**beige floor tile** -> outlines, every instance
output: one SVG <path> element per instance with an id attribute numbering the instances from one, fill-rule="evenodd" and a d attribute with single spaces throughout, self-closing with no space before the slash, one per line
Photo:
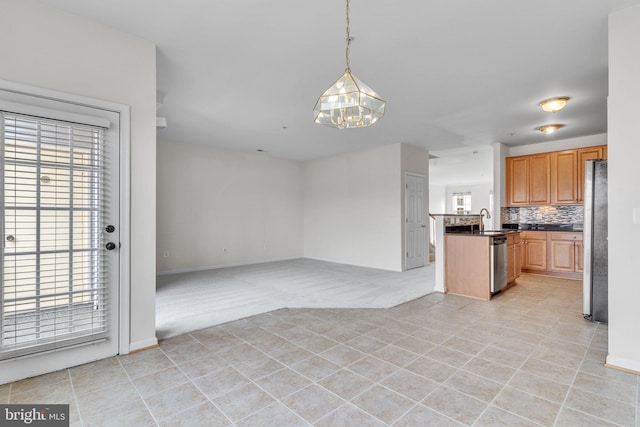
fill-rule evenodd
<path id="1" fill-rule="evenodd" d="M 206 397 L 191 383 L 186 383 L 146 398 L 145 401 L 152 414 L 158 421 L 162 421 L 167 418 L 203 403 L 206 401 Z"/>
<path id="2" fill-rule="evenodd" d="M 179 369 L 188 377 L 192 380 L 196 378 L 217 372 L 228 367 L 227 363 L 217 356 L 212 354 L 211 354 L 204 358 L 197 359 L 178 365 Z"/>
<path id="3" fill-rule="evenodd" d="M 571 388 L 565 406 L 611 422 L 622 425 L 627 426 L 635 424 L 636 407 L 622 403 L 616 400 L 575 388 Z"/>
<path id="4" fill-rule="evenodd" d="M 514 374 L 516 370 L 507 366 L 502 365 L 477 357 L 468 362 L 462 369 L 464 370 L 502 384 L 506 383 Z"/>
<path id="5" fill-rule="evenodd" d="M 318 384 L 346 400 L 350 400 L 360 394 L 375 384 L 372 381 L 364 377 L 346 369 L 342 369 L 319 381 Z"/>
<path id="6" fill-rule="evenodd" d="M 493 404 L 498 407 L 527 419 L 546 426 L 552 426 L 560 409 L 560 404 L 548 401 L 543 399 L 507 386 L 496 398 Z"/>
<path id="7" fill-rule="evenodd" d="M 210 402 L 207 401 L 196 406 L 175 414 L 164 419 L 160 422 L 160 427 L 226 427 L 231 425 L 231 421 L 223 414 Z"/>
<path id="8" fill-rule="evenodd" d="M 476 356 L 486 360 L 516 369 L 520 368 L 527 359 L 528 355 L 510 352 L 492 345 L 489 345 Z"/>
<path id="9" fill-rule="evenodd" d="M 76 393 L 76 397 L 79 411 L 82 417 L 87 417 L 110 411 L 131 403 L 141 398 L 131 382 L 124 382 L 104 387 L 89 393 Z"/>
<path id="10" fill-rule="evenodd" d="M 594 417 L 585 413 L 581 412 L 566 407 L 561 410 L 557 421 L 554 427 L 573 427 L 577 426 L 586 427 L 610 427 L 617 426 L 618 424 L 610 423 L 600 418 Z"/>
<path id="11" fill-rule="evenodd" d="M 213 399 L 213 403 L 229 418 L 233 421 L 236 422 L 274 403 L 275 399 L 258 387 L 253 384 L 247 384 L 245 386 Z"/>
<path id="12" fill-rule="evenodd" d="M 563 403 L 567 395 L 569 389 L 569 385 L 563 384 L 522 371 L 520 371 L 509 381 L 508 385 L 513 388 L 517 389 L 556 403 Z"/>
<path id="13" fill-rule="evenodd" d="M 398 340 L 394 344 L 395 346 L 400 347 L 407 350 L 417 354 L 418 355 L 422 355 L 436 347 L 436 344 L 426 340 L 413 336 L 406 336 Z"/>
<path id="14" fill-rule="evenodd" d="M 603 362 L 589 359 L 585 359 L 582 363 L 579 370 L 586 373 L 613 381 L 622 382 L 626 384 L 635 385 L 638 383 L 638 375 L 612 368 L 606 367 Z"/>
<path id="15" fill-rule="evenodd" d="M 73 380 L 74 379 L 79 376 L 90 375 L 94 375 L 103 371 L 117 370 L 120 369 L 120 364 L 117 357 L 111 357 L 110 358 L 104 359 L 70 368 L 69 372 Z"/>
<path id="16" fill-rule="evenodd" d="M 34 377 L 15 382 L 12 385 L 11 392 L 15 394 L 29 391 L 40 387 L 47 386 L 57 383 L 64 382 L 68 382 L 70 378 L 69 372 L 66 370 L 62 370 Z"/>
<path id="17" fill-rule="evenodd" d="M 405 367 L 410 363 L 416 360 L 419 356 L 418 354 L 390 344 L 372 353 L 373 356 L 382 360 L 400 367 Z"/>
<path id="18" fill-rule="evenodd" d="M 340 366 L 346 366 L 366 356 L 365 354 L 359 351 L 345 345 L 339 345 L 326 350 L 318 355 L 323 358 L 328 360 Z"/>
<path id="19" fill-rule="evenodd" d="M 443 346 L 465 353 L 471 355 L 476 355 L 485 348 L 486 348 L 487 344 L 480 343 L 470 340 L 461 338 L 458 336 L 449 339 L 442 343 Z"/>
<path id="20" fill-rule="evenodd" d="M 387 378 L 382 383 L 382 385 L 415 401 L 419 402 L 439 386 L 437 382 L 432 381 L 406 370 L 401 369 Z"/>
<path id="21" fill-rule="evenodd" d="M 500 426 L 519 427 L 540 427 L 541 425 L 508 412 L 494 406 L 490 406 L 482 415 L 474 425 L 474 427 L 496 427 Z"/>
<path id="22" fill-rule="evenodd" d="M 317 385 L 312 385 L 295 393 L 282 400 L 285 405 L 307 421 L 313 423 L 336 409 L 345 403 L 345 401 L 332 393 Z"/>
<path id="23" fill-rule="evenodd" d="M 485 402 L 491 402 L 504 386 L 500 383 L 494 382 L 470 373 L 462 371 L 458 371 L 447 380 L 444 384 L 446 386 Z"/>
<path id="24" fill-rule="evenodd" d="M 457 368 L 464 366 L 467 362 L 473 358 L 473 356 L 447 347 L 439 346 L 433 349 L 425 354 L 425 357 L 429 358 L 436 361 L 450 365 Z"/>
<path id="25" fill-rule="evenodd" d="M 122 366 L 118 363 L 92 373 L 87 373 L 84 369 L 77 371 L 71 370 L 72 374 L 72 383 L 76 393 L 89 393 L 97 390 L 101 388 L 108 387 L 120 383 L 129 381 L 129 378 Z"/>
<path id="26" fill-rule="evenodd" d="M 637 400 L 636 395 L 637 385 L 633 385 L 612 381 L 582 372 L 578 372 L 573 384 L 573 387 L 577 388 L 610 398 L 629 405 L 636 405 Z"/>
<path id="27" fill-rule="evenodd" d="M 147 375 L 132 380 L 141 396 L 144 398 L 171 388 L 188 382 L 190 380 L 175 366 L 170 368 Z"/>
<path id="28" fill-rule="evenodd" d="M 314 356 L 313 353 L 295 344 L 290 343 L 286 345 L 266 352 L 269 355 L 281 363 L 287 366 L 291 366 L 293 364 Z"/>
<path id="29" fill-rule="evenodd" d="M 167 369 L 175 365 L 173 363 L 163 352 L 158 351 L 143 358 L 141 358 L 135 361 L 129 361 L 125 364 L 123 362 L 123 366 L 126 372 L 132 379 L 145 376 L 153 373 Z"/>
<path id="30" fill-rule="evenodd" d="M 86 417 L 83 419 L 85 427 L 109 427 L 136 426 L 142 427 L 149 426 L 156 426 L 156 423 L 141 399 L 138 399 L 133 402 L 119 408 L 92 416 Z"/>
<path id="31" fill-rule="evenodd" d="M 523 341 L 516 339 L 506 338 L 502 338 L 494 341 L 492 344 L 494 346 L 513 353 L 517 353 L 523 355 L 528 355 L 535 349 L 536 345 Z"/>
<path id="32" fill-rule="evenodd" d="M 456 369 L 448 365 L 434 361 L 425 357 L 420 357 L 415 361 L 407 365 L 405 369 L 422 376 L 430 380 L 440 383 L 446 380 L 457 371 Z"/>
<path id="33" fill-rule="evenodd" d="M 432 408 L 438 412 L 467 425 L 472 425 L 480 416 L 488 405 L 488 404 L 472 397 L 446 387 L 441 386 L 426 397 L 421 403 L 426 406 Z"/>
<path id="34" fill-rule="evenodd" d="M 408 427 L 427 426 L 450 427 L 459 427 L 465 425 L 455 421 L 455 420 L 422 405 L 417 405 L 393 425 L 396 427 Z"/>
<path id="35" fill-rule="evenodd" d="M 291 368 L 297 372 L 313 381 L 318 381 L 326 377 L 339 370 L 340 366 L 330 361 L 319 356 L 314 356 L 291 365 Z"/>
<path id="36" fill-rule="evenodd" d="M 360 336 L 346 342 L 346 345 L 364 353 L 370 354 L 383 347 L 387 345 L 387 343 L 373 338 L 365 335 Z"/>
<path id="37" fill-rule="evenodd" d="M 406 335 L 399 332 L 390 330 L 384 327 L 380 327 L 373 330 L 367 332 L 366 335 L 379 341 L 384 342 L 388 344 L 392 344 L 397 341 L 405 337 Z"/>
<path id="38" fill-rule="evenodd" d="M 376 385 L 352 400 L 352 403 L 363 410 L 388 424 L 391 424 L 402 416 L 414 406 L 415 402 L 395 392 L 383 387 Z"/>
<path id="39" fill-rule="evenodd" d="M 64 381 L 58 381 L 49 385 L 43 385 L 43 383 L 39 382 L 40 387 L 31 389 L 17 393 L 11 392 L 10 399 L 10 404 L 25 403 L 41 403 L 64 404 L 71 403 L 74 401 L 71 383 L 68 379 Z"/>
<path id="40" fill-rule="evenodd" d="M 212 398 L 222 395 L 248 384 L 250 380 L 233 368 L 229 367 L 198 378 L 193 381 L 195 384 L 207 397 Z"/>
<path id="41" fill-rule="evenodd" d="M 426 328 L 417 328 L 411 335 L 431 342 L 435 344 L 440 344 L 450 338 L 452 335 L 448 334 L 436 329 Z"/>
<path id="42" fill-rule="evenodd" d="M 541 360 L 563 366 L 574 370 L 578 369 L 582 362 L 584 357 L 584 352 L 578 353 L 572 353 L 547 347 L 539 346 L 531 353 L 531 358 Z"/>
<path id="43" fill-rule="evenodd" d="M 256 384 L 276 398 L 281 399 L 302 389 L 311 384 L 311 381 L 292 370 L 288 368 L 284 368 L 256 381 Z"/>
<path id="44" fill-rule="evenodd" d="M 351 370 L 365 377 L 374 382 L 380 381 L 389 376 L 400 368 L 376 358 L 370 356 L 359 360 L 348 366 L 347 369 Z"/>
<path id="45" fill-rule="evenodd" d="M 0 403 L 3 404 L 8 404 L 9 400 L 10 390 L 12 386 L 12 384 L 6 384 L 4 385 L 0 385 Z"/>
<path id="46" fill-rule="evenodd" d="M 308 336 L 303 339 L 296 341 L 296 344 L 311 352 L 315 353 L 319 353 L 327 350 L 340 344 L 339 342 L 324 337 L 319 335 L 313 336 Z"/>
<path id="47" fill-rule="evenodd" d="M 356 407 L 350 404 L 344 404 L 337 409 L 315 423 L 314 424 L 315 427 L 328 427 L 347 426 L 370 427 L 384 427 L 386 424 Z"/>
<path id="48" fill-rule="evenodd" d="M 237 427 L 262 427 L 267 426 L 290 427 L 299 427 L 308 426 L 308 423 L 282 404 L 278 403 L 275 403 L 247 417 L 236 423 Z"/>
<path id="49" fill-rule="evenodd" d="M 565 384 L 570 385 L 572 382 L 576 372 L 575 370 L 558 365 L 536 359 L 529 359 L 524 364 L 520 370 Z"/>

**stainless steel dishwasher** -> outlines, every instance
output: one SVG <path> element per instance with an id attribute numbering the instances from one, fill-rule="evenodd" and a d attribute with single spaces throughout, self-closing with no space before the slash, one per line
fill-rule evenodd
<path id="1" fill-rule="evenodd" d="M 503 289 L 507 284 L 507 240 L 506 236 L 492 236 L 490 239 L 490 247 L 491 279 L 491 294 L 495 293 Z"/>

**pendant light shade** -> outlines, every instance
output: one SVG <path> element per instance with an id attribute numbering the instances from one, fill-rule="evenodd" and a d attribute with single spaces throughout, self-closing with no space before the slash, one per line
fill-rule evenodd
<path id="1" fill-rule="evenodd" d="M 356 77 L 347 71 L 330 87 L 320 96 L 314 109 L 314 115 L 315 123 L 326 125 L 338 128 L 353 128 L 370 126 L 383 117 L 385 109 L 385 101 L 374 91 Z"/>
<path id="2" fill-rule="evenodd" d="M 315 123 L 342 129 L 347 128 L 354 128 L 371 126 L 384 116 L 386 103 L 377 93 L 351 73 L 350 64 L 350 46 L 352 39 L 350 35 L 349 0 L 346 1 L 346 69 L 343 75 L 319 97 L 314 109 L 314 119 Z"/>

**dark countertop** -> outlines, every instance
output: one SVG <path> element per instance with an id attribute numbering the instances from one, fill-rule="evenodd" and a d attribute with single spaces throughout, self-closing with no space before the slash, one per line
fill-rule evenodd
<path id="1" fill-rule="evenodd" d="M 519 224 L 502 224 L 503 229 L 516 229 L 520 231 L 550 231 L 583 232 L 583 224 L 555 224 L 533 223 L 521 223 Z"/>

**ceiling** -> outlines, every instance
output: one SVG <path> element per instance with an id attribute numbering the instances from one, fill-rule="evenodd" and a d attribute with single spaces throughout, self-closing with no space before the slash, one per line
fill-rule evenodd
<path id="1" fill-rule="evenodd" d="M 167 95 L 157 114 L 167 118 L 168 128 L 158 130 L 158 139 L 245 151 L 265 150 L 271 156 L 297 160 L 305 160 L 401 142 L 421 146 L 435 152 L 484 150 L 491 144 L 498 141 L 511 146 L 596 134 L 606 132 L 607 62 L 607 16 L 610 12 L 640 3 L 640 0 L 544 0 L 528 1 L 500 0 L 412 1 L 351 0 L 351 66 L 353 73 L 387 100 L 386 116 L 369 129 L 340 130 L 314 124 L 311 112 L 319 95 L 345 71 L 345 0 L 314 1 L 220 0 L 39 0 L 45 3 L 149 40 L 157 44 L 157 89 Z M 557 113 L 544 113 L 536 103 L 551 96 L 570 96 L 568 107 Z M 533 128 L 556 121 L 567 126 L 552 135 L 542 135 Z"/>

